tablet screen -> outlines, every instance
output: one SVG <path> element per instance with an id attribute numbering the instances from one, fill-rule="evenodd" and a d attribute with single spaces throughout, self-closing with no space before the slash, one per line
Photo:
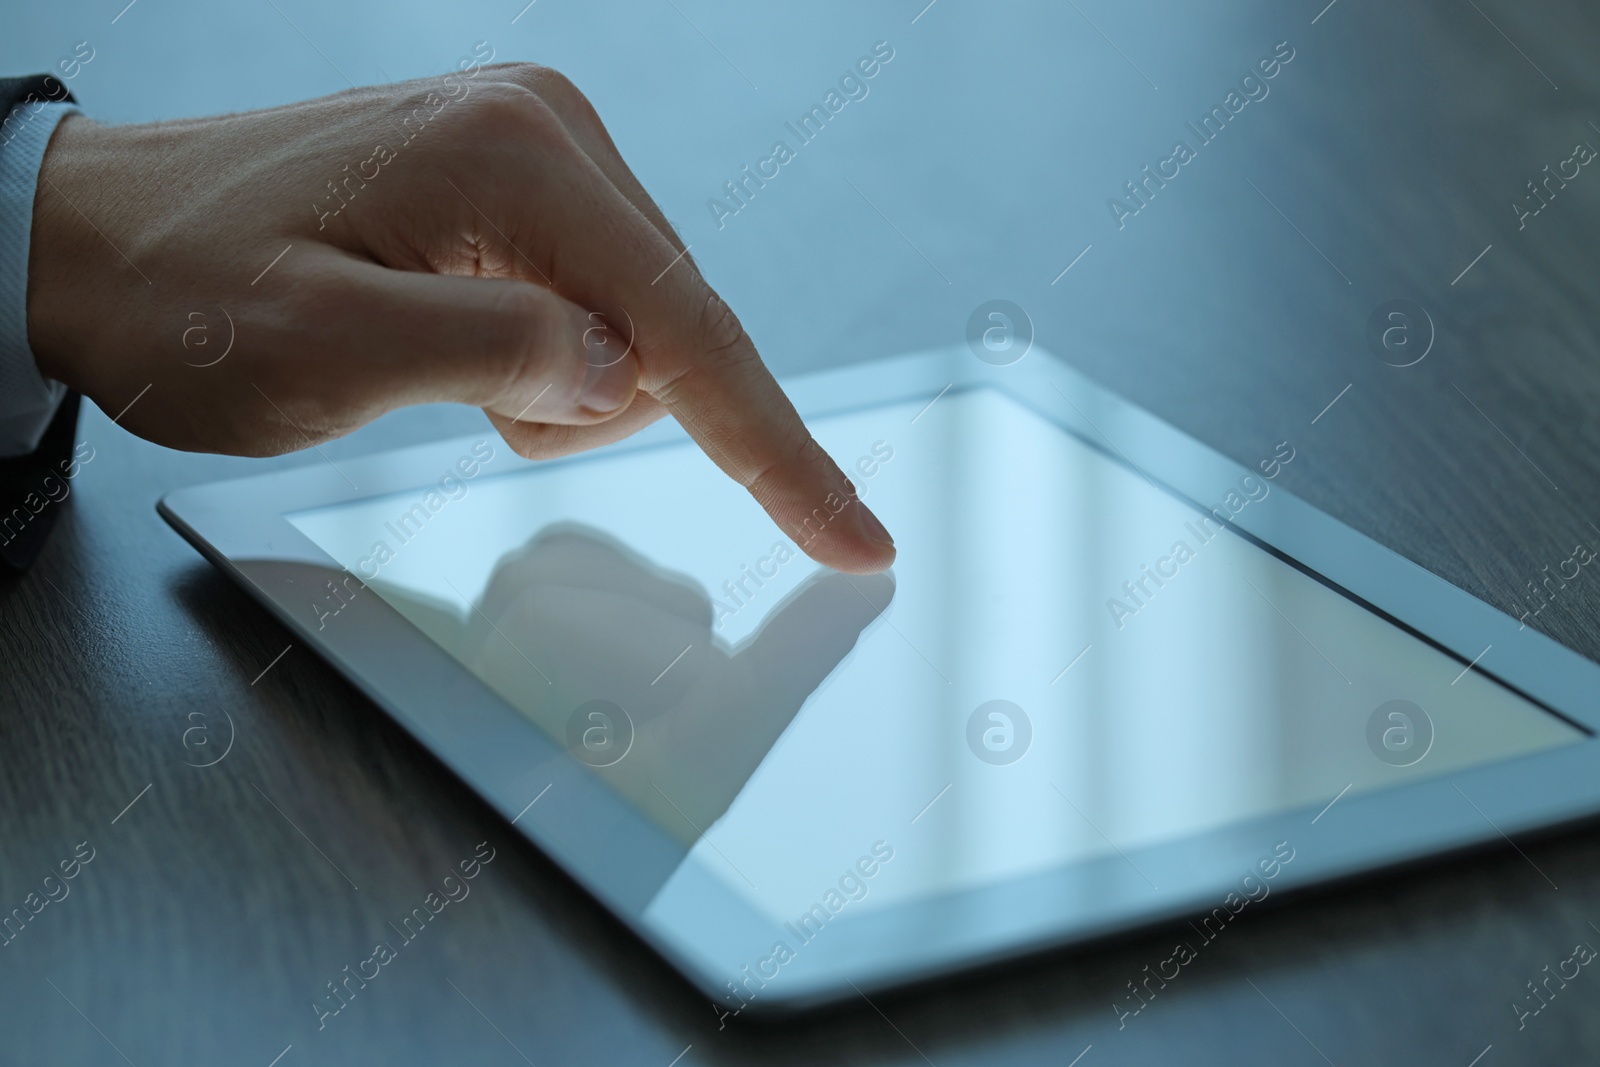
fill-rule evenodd
<path id="1" fill-rule="evenodd" d="M 506 446 L 488 438 L 423 489 L 287 515 L 297 528 L 686 846 L 689 863 L 701 866 L 776 921 L 804 913 L 843 868 L 866 856 L 877 872 L 857 911 L 981 885 L 1193 835 L 1257 816 L 1581 741 L 1579 729 L 1235 532 L 1219 518 L 1274 506 L 1274 476 L 1294 458 L 1289 445 L 1197 508 L 996 389 L 979 388 L 814 420 L 811 428 L 896 536 L 899 556 L 890 576 L 844 576 L 819 568 L 733 483 L 687 442 L 478 477 L 479 461 Z M 822 502 L 801 538 L 825 530 L 832 509 Z"/>

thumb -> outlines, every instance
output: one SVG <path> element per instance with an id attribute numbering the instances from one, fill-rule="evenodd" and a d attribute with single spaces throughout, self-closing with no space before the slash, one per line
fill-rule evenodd
<path id="1" fill-rule="evenodd" d="M 545 287 L 517 279 L 472 277 L 396 270 L 360 261 L 350 265 L 356 300 L 364 310 L 353 325 L 359 333 L 342 351 L 363 354 L 381 364 L 381 391 L 392 406 L 442 401 L 467 403 L 512 420 L 575 425 L 604 422 L 624 412 L 637 394 L 638 360 L 598 313 L 589 312 Z"/>

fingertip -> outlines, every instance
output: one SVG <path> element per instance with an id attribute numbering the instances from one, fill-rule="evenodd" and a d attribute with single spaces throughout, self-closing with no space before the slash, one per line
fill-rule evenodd
<path id="1" fill-rule="evenodd" d="M 889 569 L 894 563 L 896 556 L 895 550 L 891 548 L 875 556 L 869 556 L 857 565 L 835 568 L 847 573 L 868 576 L 880 574 Z"/>
<path id="2" fill-rule="evenodd" d="M 897 559 L 897 550 L 893 545 L 880 542 L 867 542 L 864 551 L 852 555 L 840 563 L 831 564 L 834 568 L 846 573 L 869 575 L 879 574 L 889 569 Z"/>
<path id="3" fill-rule="evenodd" d="M 832 524 L 812 538 L 798 542 L 802 550 L 818 562 L 844 573 L 866 575 L 881 573 L 892 566 L 897 557 L 897 549 L 889 532 L 865 504 L 857 499 L 850 504 L 853 514 L 849 522 Z"/>
<path id="4" fill-rule="evenodd" d="M 892 558 L 894 543 L 892 536 L 882 522 L 866 504 L 857 499 L 855 505 L 857 512 L 857 521 L 862 534 L 870 542 L 888 549 Z"/>
<path id="5" fill-rule="evenodd" d="M 896 549 L 873 544 L 842 548 L 838 545 L 829 546 L 825 549 L 818 546 L 816 550 L 807 550 L 814 560 L 842 573 L 866 576 L 880 574 L 892 566 L 896 558 Z"/>
<path id="6" fill-rule="evenodd" d="M 852 554 L 850 561 L 854 566 L 850 573 L 875 574 L 885 570 L 893 564 L 897 554 L 893 538 L 884 524 L 864 502 L 857 497 L 853 503 L 856 532 L 863 547 L 862 551 Z"/>
<path id="7" fill-rule="evenodd" d="M 638 361 L 630 352 L 612 362 L 606 363 L 587 362 L 584 379 L 577 402 L 581 413 L 601 419 L 610 419 L 622 413 L 631 403 L 636 395 L 639 375 Z"/>
<path id="8" fill-rule="evenodd" d="M 591 312 L 551 291 L 528 285 L 517 291 L 513 314 L 522 314 L 524 322 L 536 325 L 533 335 L 525 338 L 532 351 L 512 353 L 519 358 L 517 379 L 513 389 L 504 389 L 488 410 L 517 422 L 564 426 L 586 426 L 614 421 L 633 406 L 638 393 L 640 364 L 630 345 L 623 342 L 598 312 Z"/>

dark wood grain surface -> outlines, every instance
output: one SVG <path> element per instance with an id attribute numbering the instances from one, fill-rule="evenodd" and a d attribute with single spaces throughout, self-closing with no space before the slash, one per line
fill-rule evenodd
<path id="1" fill-rule="evenodd" d="M 621 148 L 780 370 L 791 372 L 959 342 L 978 303 L 1003 296 L 1027 308 L 1041 344 L 1239 460 L 1252 463 L 1287 438 L 1301 455 L 1279 482 L 1435 572 L 1506 610 L 1579 542 L 1600 548 L 1600 358 L 1595 294 L 1600 178 L 1585 171 L 1521 230 L 1509 203 L 1581 139 L 1600 145 L 1599 16 L 1575 4 L 1236 3 L 1196 12 L 1161 3 L 803 5 L 782 12 L 652 0 L 582 7 L 559 0 L 408 10 L 380 4 L 97 3 L 5 14 L 0 69 L 46 70 L 86 39 L 96 51 L 72 88 L 93 114 L 125 122 L 267 105 L 448 68 L 476 42 L 568 69 L 611 125 Z M 94 448 L 37 568 L 0 589 L 0 912 L 19 907 L 74 850 L 94 857 L 0 952 L 0 1062 L 23 1064 L 813 1064 L 1482 1064 L 1590 1062 L 1600 1049 L 1600 978 L 1583 971 L 1520 1029 L 1511 1005 L 1580 941 L 1600 941 L 1600 839 L 1588 825 L 1255 909 L 1120 1031 L 1112 1006 L 1146 967 L 1169 955 L 1177 930 L 1159 930 L 776 1024 L 719 1023 L 713 1008 L 328 667 L 183 543 L 154 513 L 162 493 L 202 481 L 322 459 L 313 454 L 258 461 L 178 454 L 141 442 L 87 405 L 79 437 Z M 705 203 L 879 39 L 897 56 L 797 160 L 719 229 Z M 1297 51 L 1261 99 L 1120 230 L 1105 203 L 1283 40 Z M 484 841 L 496 851 L 471 888 L 321 1029 L 310 1004 Z M 1371 311 L 1395 297 L 1420 301 L 1437 321 L 1437 348 L 1414 368 L 1386 366 L 1364 341 Z M 397 414 L 325 449 L 333 459 L 478 429 L 477 412 L 431 407 Z M 1531 623 L 1587 657 L 1600 657 L 1600 576 L 1585 573 Z"/>

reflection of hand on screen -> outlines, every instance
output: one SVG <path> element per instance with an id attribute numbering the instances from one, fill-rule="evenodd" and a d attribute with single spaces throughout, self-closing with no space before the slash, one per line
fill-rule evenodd
<path id="1" fill-rule="evenodd" d="M 525 547 L 499 561 L 462 641 L 460 655 L 493 688 L 565 745 L 571 716 L 591 700 L 610 701 L 625 711 L 633 727 L 632 744 L 618 761 L 595 771 L 681 840 L 690 843 L 722 815 L 806 700 L 850 652 L 864 629 L 887 607 L 895 588 L 890 576 L 853 577 L 821 570 L 775 606 L 756 634 L 732 649 L 714 637 L 710 597 L 690 580 L 662 570 L 599 532 L 566 524 L 544 530 Z"/>

